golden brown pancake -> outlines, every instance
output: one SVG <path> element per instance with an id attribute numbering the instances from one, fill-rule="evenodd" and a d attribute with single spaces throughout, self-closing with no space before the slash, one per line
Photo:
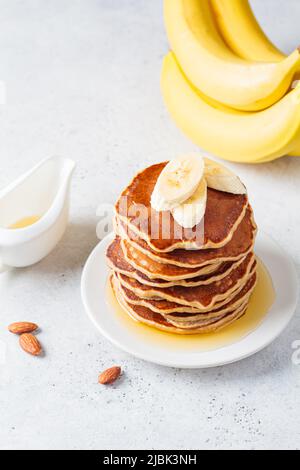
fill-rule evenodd
<path id="1" fill-rule="evenodd" d="M 157 180 L 161 172 L 168 162 L 164 162 L 147 168 L 136 175 L 128 187 L 124 190 L 115 207 L 117 216 L 131 231 L 145 242 L 153 251 L 167 253 L 177 249 L 205 249 L 222 247 L 230 241 L 235 231 L 244 217 L 248 203 L 247 195 L 237 195 L 218 191 L 208 188 L 206 210 L 203 222 L 197 225 L 192 229 L 184 229 L 175 221 L 170 212 L 157 212 L 151 209 L 151 196 Z M 162 220 L 168 216 L 170 227 L 170 232 L 168 237 L 162 235 Z M 152 232 L 154 227 L 157 231 L 154 236 Z"/>
<path id="2" fill-rule="evenodd" d="M 164 317 L 170 324 L 178 328 L 190 330 L 196 328 L 210 325 L 215 323 L 231 315 L 232 313 L 237 312 L 243 310 L 248 307 L 249 303 L 248 300 L 241 304 L 236 310 L 232 310 L 227 313 L 218 317 L 213 318 L 209 318 L 201 320 L 194 318 L 196 319 L 188 320 L 183 320 L 173 319 L 170 317 Z"/>
<path id="3" fill-rule="evenodd" d="M 176 286 L 167 288 L 160 288 L 148 286 L 140 283 L 135 279 L 119 274 L 118 277 L 122 285 L 131 290 L 139 297 L 147 299 L 163 299 L 180 304 L 195 307 L 201 310 L 208 310 L 213 308 L 215 304 L 227 298 L 247 280 L 256 262 L 254 256 L 251 252 L 240 265 L 236 268 L 226 277 L 219 281 L 206 285 L 191 287 Z"/>
<path id="4" fill-rule="evenodd" d="M 124 224 L 117 219 L 117 225 L 116 229 L 122 238 L 127 238 L 132 246 L 147 255 L 147 256 L 160 263 L 171 264 L 176 266 L 189 268 L 202 267 L 220 262 L 236 261 L 246 256 L 253 248 L 257 228 L 253 218 L 252 210 L 249 205 L 244 217 L 236 231 L 234 233 L 231 240 L 223 247 L 216 249 L 194 250 L 177 249 L 171 253 L 158 253 L 151 249 L 144 240 L 135 236 L 131 230 L 126 228 Z"/>
<path id="5" fill-rule="evenodd" d="M 188 330 L 213 324 L 229 316 L 235 312 L 242 311 L 249 306 L 249 302 L 250 301 L 246 300 L 242 303 L 235 309 L 228 310 L 228 312 L 219 316 L 212 318 L 199 319 L 195 318 L 189 320 L 185 319 L 181 319 L 169 317 L 164 317 L 165 321 L 166 320 L 172 325 L 179 328 Z"/>
<path id="6" fill-rule="evenodd" d="M 249 288 L 250 284 L 250 280 L 247 289 L 249 289 L 247 295 L 242 297 L 241 299 L 235 302 L 233 300 L 231 301 L 223 307 L 210 313 L 203 314 L 199 314 L 177 313 L 169 315 L 161 314 L 166 320 L 175 326 L 182 327 L 189 327 L 193 325 L 197 325 L 199 321 L 202 321 L 206 319 L 212 319 L 222 317 L 224 317 L 231 313 L 231 312 L 236 311 L 248 306 L 250 299 L 256 285 L 257 276 L 255 272 L 251 280 L 251 288 Z"/>
<path id="7" fill-rule="evenodd" d="M 220 263 L 212 274 L 206 275 L 201 275 L 201 268 L 188 268 L 180 267 L 168 264 L 163 264 L 156 261 L 149 257 L 139 250 L 134 247 L 126 240 L 122 240 L 121 244 L 122 250 L 126 260 L 133 267 L 138 271 L 142 273 L 152 280 L 158 279 L 165 281 L 173 281 L 192 280 L 197 278 L 195 285 L 208 284 L 224 277 L 232 270 L 237 262 Z M 183 285 L 180 282 L 179 285 Z"/>
<path id="8" fill-rule="evenodd" d="M 220 319 L 216 320 L 210 324 L 205 324 L 204 326 L 191 328 L 179 328 L 174 326 L 159 314 L 154 312 L 147 308 L 130 304 L 125 301 L 112 281 L 113 288 L 118 301 L 125 311 L 136 320 L 145 324 L 167 332 L 179 334 L 194 334 L 207 333 L 221 329 L 229 325 L 240 318 L 246 313 L 247 307 L 233 312 Z"/>
<path id="9" fill-rule="evenodd" d="M 150 278 L 136 268 L 129 260 L 125 259 L 123 245 L 119 237 L 116 237 L 107 249 L 107 258 L 108 266 L 115 271 L 128 277 L 132 277 L 141 283 L 149 286 L 158 287 L 171 287 L 177 285 L 188 287 L 203 285 L 212 283 L 225 277 L 239 264 L 244 260 L 242 259 L 235 262 L 222 263 L 218 265 L 218 269 L 215 268 L 213 273 L 201 275 L 196 275 L 202 272 L 202 268 L 190 269 L 192 268 L 182 268 L 172 265 L 160 264 L 149 258 L 149 262 L 154 265 L 151 268 L 153 273 L 157 265 L 156 278 Z M 137 264 L 141 264 L 141 269 L 143 269 L 143 261 L 144 255 L 141 253 L 135 257 Z M 191 274 L 196 277 L 190 278 Z M 166 280 L 168 277 L 169 281 Z"/>
<path id="10" fill-rule="evenodd" d="M 204 312 L 192 307 L 185 306 L 166 300 L 158 300 L 144 299 L 139 297 L 120 283 L 117 276 L 115 276 L 116 281 L 115 281 L 124 299 L 131 304 L 143 306 L 157 313 L 159 313 L 167 319 L 182 320 L 186 320 L 212 318 L 228 313 L 228 311 L 235 309 L 248 300 L 255 287 L 256 281 L 256 273 L 254 272 L 241 289 L 226 300 L 224 304 L 216 304 L 212 310 L 206 311 Z"/>
<path id="11" fill-rule="evenodd" d="M 146 256 L 141 251 L 141 259 L 138 261 L 139 253 L 136 253 L 136 263 L 145 264 L 140 269 L 136 267 L 133 262 L 133 250 L 127 240 L 122 240 L 117 236 L 110 245 L 107 250 L 106 255 L 110 266 L 117 270 L 133 272 L 138 270 L 142 275 L 146 264 Z M 152 276 L 150 270 L 147 278 L 159 279 L 163 280 L 168 278 L 176 280 L 190 278 L 202 275 L 206 275 L 222 267 L 218 262 L 218 264 L 205 266 L 198 268 L 183 268 L 166 264 L 162 265 L 154 261 L 153 263 L 157 266 L 156 276 L 154 277 L 155 267 L 150 266 L 153 260 L 149 259 L 149 270 L 152 268 L 153 275 Z"/>
<path id="12" fill-rule="evenodd" d="M 116 205 L 115 226 L 116 238 L 107 249 L 107 262 L 112 271 L 111 280 L 118 301 L 133 318 L 143 323 L 165 331 L 181 334 L 205 333 L 221 329 L 240 318 L 246 311 L 257 280 L 255 257 L 253 251 L 256 229 L 252 211 L 246 195 L 237 195 L 214 190 L 209 188 L 205 216 L 201 223 L 192 229 L 184 229 L 176 223 L 170 212 L 156 212 L 151 207 L 151 196 L 158 177 L 167 163 L 161 163 L 148 168 L 140 172 L 123 192 Z M 166 218 L 169 224 L 169 232 L 165 223 Z"/>

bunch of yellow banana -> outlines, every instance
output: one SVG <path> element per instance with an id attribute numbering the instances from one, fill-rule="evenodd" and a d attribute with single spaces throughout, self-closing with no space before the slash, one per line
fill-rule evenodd
<path id="1" fill-rule="evenodd" d="M 300 50 L 296 49 L 290 56 L 285 56 L 269 41 L 255 19 L 248 0 L 164 0 L 165 23 L 172 51 L 164 59 L 161 81 L 162 91 L 166 105 L 178 126 L 197 144 L 206 150 L 224 159 L 239 162 L 257 163 L 270 161 L 285 155 L 300 155 L 300 82 L 291 87 L 296 75 L 300 70 Z"/>

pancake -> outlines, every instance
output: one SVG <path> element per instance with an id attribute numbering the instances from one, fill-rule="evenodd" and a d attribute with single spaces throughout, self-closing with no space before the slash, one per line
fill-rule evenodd
<path id="1" fill-rule="evenodd" d="M 135 279 L 119 274 L 118 277 L 122 285 L 131 290 L 140 298 L 149 299 L 163 299 L 180 304 L 195 307 L 201 310 L 207 310 L 212 309 L 215 304 L 229 298 L 229 296 L 248 280 L 250 274 L 256 263 L 254 255 L 251 252 L 240 265 L 236 268 L 227 276 L 221 280 L 207 285 L 192 287 L 177 286 L 166 288 L 160 288 L 148 286 L 140 283 Z"/>
<path id="2" fill-rule="evenodd" d="M 190 287 L 209 284 L 225 277 L 239 264 L 244 260 L 242 259 L 236 262 L 222 263 L 218 265 L 218 269 L 214 268 L 214 272 L 207 275 L 197 275 L 192 278 L 182 279 L 177 279 L 180 277 L 190 276 L 192 270 L 188 268 L 182 268 L 170 265 L 163 264 L 163 265 L 153 261 L 149 258 L 150 262 L 158 265 L 158 269 L 163 267 L 163 270 L 168 272 L 168 275 L 161 275 L 160 270 L 155 274 L 161 278 L 151 279 L 125 259 L 122 247 L 123 244 L 117 236 L 107 249 L 107 262 L 109 267 L 116 272 L 135 279 L 143 284 L 154 287 L 162 287 L 164 288 L 178 285 Z M 178 273 L 182 271 L 186 270 L 186 274 L 179 276 Z M 140 258 L 137 254 L 137 263 L 140 263 Z M 162 279 L 162 277 L 168 278 L 172 280 Z M 201 273 L 201 268 L 196 268 Z M 174 276 L 170 275 L 175 271 Z M 140 255 L 143 259 L 144 254 Z"/>
<path id="3" fill-rule="evenodd" d="M 188 330 L 210 325 L 214 324 L 219 321 L 226 318 L 234 313 L 241 311 L 248 307 L 248 302 L 245 302 L 245 303 L 235 310 L 233 310 L 224 315 L 222 315 L 218 317 L 208 319 L 200 320 L 194 320 L 181 322 L 176 320 L 172 320 L 168 318 L 166 319 L 170 325 L 184 330 Z"/>
<path id="4" fill-rule="evenodd" d="M 173 319 L 164 317 L 168 322 L 170 324 L 175 327 L 187 330 L 211 325 L 237 312 L 243 311 L 247 308 L 249 304 L 249 300 L 245 300 L 237 309 L 232 309 L 225 314 L 212 318 L 201 319 L 183 320 L 179 321 L 178 319 Z"/>
<path id="5" fill-rule="evenodd" d="M 208 314 L 204 315 L 203 314 L 189 315 L 185 313 L 181 314 L 163 315 L 161 314 L 167 321 L 175 326 L 184 327 L 194 325 L 200 320 L 218 318 L 218 311 L 215 311 Z M 247 295 L 237 302 L 232 301 L 224 307 L 220 309 L 219 315 L 224 316 L 228 314 L 233 311 L 239 310 L 244 307 L 249 305 L 250 299 L 256 285 L 257 279 L 256 274 L 254 274 L 251 282 L 252 286 Z"/>
<path id="6" fill-rule="evenodd" d="M 120 283 L 116 275 L 114 276 L 119 289 L 124 299 L 131 304 L 143 306 L 157 313 L 160 313 L 164 318 L 171 319 L 178 321 L 181 321 L 197 319 L 214 318 L 226 313 L 231 310 L 237 308 L 247 300 L 248 300 L 255 287 L 256 281 L 256 273 L 253 273 L 250 278 L 240 290 L 238 293 L 234 293 L 223 305 L 216 304 L 212 310 L 204 312 L 192 307 L 185 306 L 166 300 L 159 300 L 143 299 L 139 297 Z"/>
<path id="7" fill-rule="evenodd" d="M 151 249 L 157 252 L 167 253 L 176 249 L 199 250 L 224 247 L 230 241 L 235 231 L 243 219 L 248 205 L 247 195 L 239 195 L 227 193 L 208 188 L 206 210 L 203 221 L 191 229 L 183 229 L 174 219 L 170 211 L 158 212 L 151 209 L 151 196 L 157 180 L 167 162 L 151 166 L 137 174 L 129 185 L 123 192 L 116 204 L 115 208 L 118 218 L 137 236 L 146 242 Z M 162 232 L 168 228 L 168 236 Z"/>
<path id="8" fill-rule="evenodd" d="M 151 281 L 151 278 L 162 281 L 167 280 L 182 280 L 200 276 L 205 276 L 220 269 L 221 265 L 220 263 L 213 265 L 204 266 L 199 268 L 183 268 L 171 265 L 157 263 L 148 258 L 148 270 L 146 264 L 146 256 L 141 252 L 136 252 L 129 244 L 127 240 L 122 240 L 117 236 L 109 246 L 106 255 L 109 266 L 118 271 L 127 272 L 131 274 L 138 272 L 141 278 Z M 157 271 L 155 275 L 154 274 L 156 267 Z M 152 267 L 152 273 L 149 271 Z M 138 267 L 137 265 L 142 265 Z"/>
<path id="9" fill-rule="evenodd" d="M 151 249 L 144 240 L 135 236 L 132 230 L 128 229 L 124 224 L 117 219 L 117 224 L 116 229 L 121 238 L 127 239 L 133 247 L 139 250 L 152 259 L 160 263 L 167 264 L 171 264 L 175 266 L 191 268 L 208 266 L 210 264 L 214 264 L 223 262 L 236 261 L 246 256 L 253 248 L 257 228 L 253 219 L 252 208 L 248 206 L 244 217 L 236 231 L 235 231 L 231 240 L 224 247 L 217 249 L 193 250 L 178 249 L 170 253 L 158 253 Z"/>
<path id="10" fill-rule="evenodd" d="M 257 227 L 254 221 L 252 209 L 245 194 L 234 194 L 208 188 L 206 210 L 203 220 L 192 229 L 183 229 L 174 219 L 170 211 L 157 212 L 151 208 L 151 196 L 157 180 L 166 163 L 151 166 L 137 174 L 116 203 L 114 225 L 116 237 L 107 249 L 107 263 L 112 272 L 111 280 L 117 299 L 127 313 L 135 319 L 150 326 L 172 333 L 185 334 L 205 333 L 221 329 L 235 321 L 245 314 L 257 280 L 256 268 L 257 264 L 253 250 Z"/>
<path id="11" fill-rule="evenodd" d="M 154 260 L 139 250 L 135 248 L 126 240 L 122 240 L 121 245 L 123 253 L 127 262 L 139 272 L 147 276 L 149 280 L 173 281 L 174 285 L 179 285 L 184 285 L 180 282 L 178 283 L 174 281 L 190 280 L 190 283 L 186 283 L 186 286 L 208 284 L 221 279 L 230 273 L 237 263 L 240 263 L 242 260 L 235 262 L 222 263 L 218 265 L 212 274 L 204 275 L 201 276 L 201 268 L 188 268 L 180 267 L 168 264 L 163 264 Z M 197 281 L 193 283 L 194 279 Z"/>
<path id="12" fill-rule="evenodd" d="M 144 307 L 132 305 L 126 302 L 122 297 L 113 282 L 112 283 L 116 297 L 120 304 L 129 315 L 136 320 L 147 325 L 161 330 L 166 332 L 186 335 L 189 334 L 194 334 L 207 333 L 219 330 L 226 327 L 240 318 L 246 313 L 247 308 L 235 311 L 220 319 L 215 320 L 213 323 L 199 327 L 189 328 L 179 328 L 174 326 L 159 314 L 152 311 Z"/>

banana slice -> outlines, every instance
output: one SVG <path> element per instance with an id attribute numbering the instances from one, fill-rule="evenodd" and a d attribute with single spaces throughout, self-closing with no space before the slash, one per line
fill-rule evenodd
<path id="1" fill-rule="evenodd" d="M 206 180 L 208 187 L 216 190 L 230 193 L 235 194 L 246 194 L 247 192 L 245 187 L 239 178 L 232 172 L 223 166 L 209 159 L 205 159 L 205 163 L 204 176 Z"/>
<path id="2" fill-rule="evenodd" d="M 206 208 L 207 196 L 207 184 L 205 179 L 203 178 L 197 188 L 193 195 L 186 201 L 172 210 L 172 215 L 176 221 L 181 227 L 189 229 L 194 227 L 201 222 L 204 216 Z"/>
<path id="3" fill-rule="evenodd" d="M 201 155 L 193 154 L 189 154 L 170 161 L 163 170 L 158 179 L 151 197 L 151 205 L 154 210 L 159 211 L 171 210 L 175 207 L 181 204 L 193 195 L 199 185 L 204 173 L 204 160 Z"/>

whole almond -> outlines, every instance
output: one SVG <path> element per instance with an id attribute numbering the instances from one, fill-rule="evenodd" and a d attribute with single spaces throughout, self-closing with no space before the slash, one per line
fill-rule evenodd
<path id="1" fill-rule="evenodd" d="M 117 366 L 115 366 L 108 369 L 101 373 L 98 380 L 100 384 L 104 384 L 104 385 L 113 383 L 114 382 L 118 379 L 121 374 L 121 368 Z"/>
<path id="2" fill-rule="evenodd" d="M 20 336 L 19 343 L 22 349 L 26 352 L 32 355 L 37 356 L 41 354 L 42 350 L 40 343 L 37 338 L 33 335 L 29 333 L 25 333 Z"/>
<path id="3" fill-rule="evenodd" d="M 14 323 L 13 323 L 8 326 L 8 330 L 12 333 L 20 335 L 26 333 L 30 333 L 38 329 L 38 325 L 34 324 L 36 323 L 28 322 L 16 322 Z"/>

